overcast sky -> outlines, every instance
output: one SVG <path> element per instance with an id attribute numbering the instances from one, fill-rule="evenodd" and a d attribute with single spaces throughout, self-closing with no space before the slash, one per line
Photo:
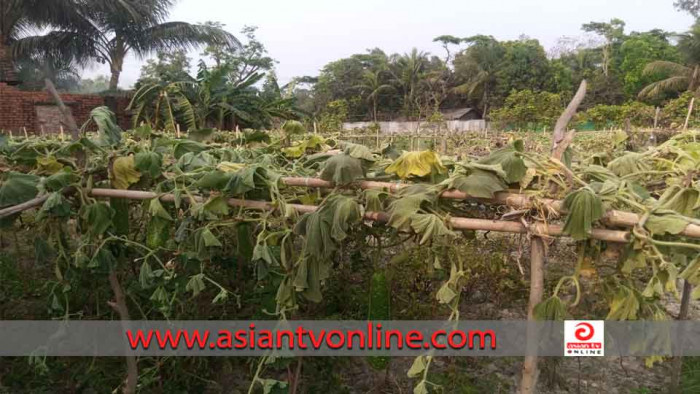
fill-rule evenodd
<path id="1" fill-rule="evenodd" d="M 376 47 L 390 53 L 410 51 L 413 47 L 443 56 L 443 49 L 431 41 L 434 37 L 445 34 L 463 37 L 479 34 L 492 35 L 501 40 L 516 39 L 522 34 L 538 39 L 548 51 L 561 36 L 581 36 L 581 24 L 593 21 L 606 21 L 615 17 L 622 19 L 627 23 L 626 31 L 644 31 L 656 28 L 673 31 L 685 31 L 692 23 L 692 16 L 674 10 L 673 0 L 441 0 L 434 1 L 402 0 L 261 0 L 246 1 L 225 0 L 180 0 L 171 13 L 171 19 L 196 23 L 208 21 L 218 21 L 224 23 L 229 31 L 237 34 L 244 25 L 258 26 L 257 37 L 267 48 L 271 56 L 278 61 L 276 68 L 280 81 L 284 83 L 296 76 L 315 75 L 328 62 Z M 122 88 L 131 86 L 139 76 L 143 60 L 128 58 L 121 81 Z M 108 73 L 108 67 L 97 67 L 85 72 L 86 77 Z"/>

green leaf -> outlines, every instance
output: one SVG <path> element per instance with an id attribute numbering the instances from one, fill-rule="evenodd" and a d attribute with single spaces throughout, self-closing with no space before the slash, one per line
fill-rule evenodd
<path id="1" fill-rule="evenodd" d="M 0 185 L 0 208 L 4 207 L 17 205 L 35 198 L 38 192 L 38 185 L 40 178 L 34 175 L 18 173 L 12 171 L 6 174 L 4 181 Z"/>
<path id="2" fill-rule="evenodd" d="M 175 145 L 173 152 L 175 158 L 179 160 L 181 157 L 187 153 L 198 153 L 204 151 L 208 147 L 201 143 L 195 141 L 189 140 L 179 140 Z"/>
<path id="3" fill-rule="evenodd" d="M 153 179 L 157 178 L 161 175 L 162 159 L 162 155 L 156 152 L 148 151 L 138 152 L 134 157 L 134 167 L 142 173 L 148 173 Z"/>
<path id="4" fill-rule="evenodd" d="M 349 155 L 343 154 L 338 154 L 328 159 L 325 164 L 322 172 L 320 176 L 323 180 L 329 181 L 339 185 L 344 185 L 365 177 L 365 171 L 362 165 L 362 161 Z"/>
<path id="5" fill-rule="evenodd" d="M 677 185 L 675 185 L 666 189 L 656 205 L 657 209 L 671 210 L 685 216 L 693 216 L 693 212 L 697 205 L 700 195 L 700 191 L 693 188 L 683 188 Z"/>
<path id="6" fill-rule="evenodd" d="M 53 192 L 49 197 L 44 203 L 42 207 L 36 217 L 36 220 L 39 221 L 43 220 L 48 215 L 59 217 L 65 217 L 69 216 L 71 212 L 70 208 L 70 204 L 66 201 L 62 194 L 58 192 Z"/>
<path id="7" fill-rule="evenodd" d="M 135 169 L 134 160 L 134 156 L 129 156 L 125 157 L 120 157 L 114 160 L 110 177 L 113 186 L 118 189 L 128 189 L 129 186 L 139 181 L 141 176 L 141 173 Z"/>
<path id="8" fill-rule="evenodd" d="M 588 188 L 582 188 L 569 194 L 564 201 L 564 207 L 568 213 L 564 227 L 563 233 L 569 235 L 576 240 L 583 240 L 589 238 L 593 223 L 598 220 L 603 216 L 603 211 L 602 200 L 593 191 Z"/>
<path id="9" fill-rule="evenodd" d="M 115 214 L 115 212 L 109 205 L 99 202 L 82 207 L 84 208 L 81 217 L 83 218 L 84 224 L 88 228 L 88 232 L 91 236 L 96 237 L 105 233 L 113 224 L 112 220 Z"/>
<path id="10" fill-rule="evenodd" d="M 557 296 L 552 296 L 544 301 L 543 301 L 536 305 L 533 311 L 534 315 L 537 320 L 549 320 L 558 321 L 565 320 L 567 316 L 566 307 L 565 303 Z"/>
<path id="11" fill-rule="evenodd" d="M 356 144 L 347 142 L 343 142 L 343 148 L 344 146 L 343 152 L 344 154 L 357 159 L 360 159 L 372 162 L 376 161 L 378 158 L 376 154 L 372 153 L 370 149 L 364 145 Z"/>
<path id="12" fill-rule="evenodd" d="M 433 214 L 415 214 L 411 220 L 411 226 L 416 233 L 422 235 L 422 237 L 419 244 L 423 245 L 429 241 L 444 236 L 454 237 L 455 233 L 448 229 L 443 220 Z"/>
<path id="13" fill-rule="evenodd" d="M 508 186 L 496 173 L 480 169 L 471 168 L 468 175 L 460 174 L 456 174 L 446 181 L 449 188 L 455 189 L 463 192 L 473 197 L 482 198 L 493 198 L 495 193 L 501 191 L 506 190 Z"/>
<path id="14" fill-rule="evenodd" d="M 411 223 L 415 216 L 424 208 L 436 205 L 438 193 L 424 185 L 414 185 L 401 189 L 395 197 L 399 197 L 389 204 L 389 219 L 388 224 L 397 230 L 406 231 L 412 230 Z"/>
<path id="15" fill-rule="evenodd" d="M 527 168 L 523 159 L 518 153 L 523 151 L 523 146 L 522 140 L 517 140 L 510 146 L 493 152 L 486 158 L 478 162 L 482 164 L 494 165 L 499 164 L 502 168 L 506 175 L 504 180 L 508 183 L 515 183 L 520 181 L 525 175 L 527 171 Z"/>
<path id="16" fill-rule="evenodd" d="M 208 228 L 204 228 L 201 235 L 203 241 L 205 246 L 208 247 L 222 247 L 222 245 L 218 239 Z"/>
<path id="17" fill-rule="evenodd" d="M 153 277 L 153 273 L 149 263 L 146 261 L 144 261 L 141 267 L 139 274 L 139 282 L 142 288 L 145 289 L 150 287 L 152 283 Z"/>
<path id="18" fill-rule="evenodd" d="M 445 282 L 441 287 L 436 294 L 436 299 L 442 304 L 449 304 L 457 297 L 457 293 L 451 288 L 449 282 Z"/>
<path id="19" fill-rule="evenodd" d="M 43 180 L 43 188 L 47 191 L 59 191 L 73 183 L 77 182 L 81 178 L 69 170 L 65 170 L 56 173 L 48 177 Z"/>
<path id="20" fill-rule="evenodd" d="M 171 216 L 163 206 L 159 198 L 152 198 L 149 204 L 149 214 L 153 217 L 157 217 L 171 221 L 173 220 Z"/>
<path id="21" fill-rule="evenodd" d="M 306 130 L 302 123 L 298 121 L 292 120 L 287 120 L 282 126 L 282 128 L 287 135 L 305 134 Z"/>
<path id="22" fill-rule="evenodd" d="M 383 211 L 384 202 L 389 195 L 389 193 L 379 189 L 367 189 L 363 191 L 365 206 L 365 210 L 372 212 L 379 212 Z"/>
<path id="23" fill-rule="evenodd" d="M 408 378 L 414 378 L 422 375 L 427 366 L 427 361 L 426 356 L 421 355 L 415 358 L 407 374 Z"/>
<path id="24" fill-rule="evenodd" d="M 227 173 L 217 170 L 216 170 L 205 173 L 195 184 L 196 187 L 202 189 L 223 190 L 233 177 L 233 173 Z"/>
<path id="25" fill-rule="evenodd" d="M 644 226 L 648 230 L 653 234 L 657 235 L 670 234 L 678 235 L 686 228 L 689 223 L 687 219 L 673 211 L 666 211 L 658 212 L 658 211 L 649 216 Z"/>
<path id="26" fill-rule="evenodd" d="M 204 204 L 203 209 L 205 212 L 209 213 L 215 217 L 225 216 L 229 214 L 229 206 L 226 199 L 222 196 L 215 196 L 217 197 L 212 197 Z"/>
<path id="27" fill-rule="evenodd" d="M 639 153 L 631 152 L 627 152 L 626 154 L 613 160 L 608 164 L 607 168 L 613 172 L 616 176 L 624 176 L 639 172 L 649 171 L 650 168 L 646 160 L 644 160 L 644 155 Z"/>
<path id="28" fill-rule="evenodd" d="M 90 114 L 90 119 L 97 125 L 98 131 L 98 140 L 101 145 L 108 145 L 112 146 L 117 145 L 121 142 L 121 135 L 122 131 L 118 124 L 114 113 L 106 106 L 102 106 L 93 109 Z"/>
<path id="29" fill-rule="evenodd" d="M 186 286 L 186 291 L 192 291 L 194 298 L 202 291 L 206 288 L 204 280 L 204 274 L 199 274 L 191 276 Z"/>
<path id="30" fill-rule="evenodd" d="M 637 318 L 640 307 L 639 301 L 633 290 L 625 286 L 620 286 L 618 290 L 614 296 L 610 306 L 610 310 L 605 320 L 636 320 Z"/>

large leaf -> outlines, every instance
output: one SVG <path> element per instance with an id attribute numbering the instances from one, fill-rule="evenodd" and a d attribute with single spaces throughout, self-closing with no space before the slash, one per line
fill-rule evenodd
<path id="1" fill-rule="evenodd" d="M 176 143 L 173 153 L 176 159 L 180 159 L 184 154 L 189 153 L 197 153 L 201 152 L 207 148 L 204 144 L 195 141 L 189 140 L 181 140 Z"/>
<path id="2" fill-rule="evenodd" d="M 666 189 L 666 190 L 660 198 L 655 208 L 676 211 L 679 215 L 689 216 L 693 216 L 693 212 L 698 204 L 700 195 L 700 191 L 693 188 L 685 188 L 675 185 Z"/>
<path id="3" fill-rule="evenodd" d="M 129 186 L 139 181 L 141 176 L 140 172 L 136 170 L 133 156 L 127 156 L 125 157 L 120 157 L 114 160 L 110 177 L 113 186 L 118 189 L 128 189 Z"/>
<path id="4" fill-rule="evenodd" d="M 343 153 L 357 159 L 362 159 L 368 161 L 373 162 L 377 160 L 377 155 L 371 152 L 369 148 L 364 145 L 357 144 L 346 142 L 342 144 L 344 148 Z"/>
<path id="5" fill-rule="evenodd" d="M 116 212 L 108 205 L 100 202 L 92 204 L 83 207 L 81 216 L 84 224 L 88 228 L 88 232 L 91 236 L 96 237 L 105 233 L 113 224 L 113 219 Z"/>
<path id="6" fill-rule="evenodd" d="M 615 159 L 608 164 L 607 168 L 613 172 L 616 176 L 623 176 L 645 171 L 649 171 L 650 167 L 644 159 L 644 155 L 633 152 L 629 152 L 624 155 Z"/>
<path id="7" fill-rule="evenodd" d="M 161 175 L 162 159 L 162 155 L 156 152 L 150 151 L 144 151 L 136 154 L 134 158 L 134 164 L 136 169 L 143 173 L 149 174 L 152 178 L 156 178 Z"/>
<path id="8" fill-rule="evenodd" d="M 348 184 L 364 177 L 365 173 L 361 159 L 355 158 L 346 154 L 338 154 L 328 159 L 325 164 L 320 176 L 324 180 L 332 182 L 339 185 Z"/>
<path id="9" fill-rule="evenodd" d="M 454 237 L 455 233 L 448 229 L 443 220 L 434 214 L 415 214 L 411 221 L 411 226 L 416 233 L 422 236 L 420 242 L 421 245 L 431 240 L 434 240 L 440 237 L 447 236 Z"/>
<path id="10" fill-rule="evenodd" d="M 507 147 L 493 152 L 486 158 L 481 160 L 479 163 L 492 165 L 499 164 L 505 173 L 505 181 L 508 183 L 515 183 L 520 181 L 525 175 L 527 171 L 527 168 L 523 159 L 518 153 L 523 151 L 523 143 L 521 140 L 517 140 Z"/>
<path id="11" fill-rule="evenodd" d="M 40 178 L 34 175 L 18 173 L 16 172 L 8 172 L 4 180 L 0 185 L 0 207 L 4 207 L 17 205 L 32 199 L 38 194 L 38 185 Z"/>
<path id="12" fill-rule="evenodd" d="M 432 151 L 422 151 L 418 152 L 405 152 L 389 166 L 384 171 L 389 174 L 396 174 L 399 178 L 404 179 L 412 177 L 424 177 L 431 175 L 445 174 L 448 170 L 442 163 L 438 155 Z"/>
<path id="13" fill-rule="evenodd" d="M 564 201 L 565 208 L 568 213 L 564 227 L 563 232 L 569 235 L 576 240 L 583 240 L 589 238 L 593 223 L 601 218 L 603 214 L 603 208 L 601 198 L 588 188 L 582 188 L 577 191 L 570 193 Z"/>
<path id="14" fill-rule="evenodd" d="M 468 170 L 468 174 L 456 174 L 446 181 L 449 188 L 452 188 L 463 192 L 473 197 L 482 198 L 493 198 L 495 193 L 501 191 L 506 190 L 508 186 L 502 178 L 493 171 L 489 171 L 477 168 L 472 168 Z"/>
<path id="15" fill-rule="evenodd" d="M 437 204 L 437 199 L 438 193 L 424 185 L 413 185 L 403 189 L 396 195 L 396 199 L 389 204 L 389 213 L 390 217 L 388 223 L 392 227 L 398 230 L 408 231 L 412 230 L 411 224 L 416 215 L 424 208 Z"/>

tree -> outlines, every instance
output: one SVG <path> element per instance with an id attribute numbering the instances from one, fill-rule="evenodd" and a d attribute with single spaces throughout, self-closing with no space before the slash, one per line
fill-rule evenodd
<path id="1" fill-rule="evenodd" d="M 693 26 L 690 31 L 679 36 L 678 48 L 685 60 L 685 64 L 671 61 L 653 61 L 644 68 L 643 75 L 664 75 L 663 79 L 651 83 L 641 90 L 638 97 L 645 97 L 649 98 L 658 97 L 661 93 L 671 92 L 676 93 L 686 91 L 696 94 L 700 93 L 700 21 L 697 21 Z"/>
<path id="2" fill-rule="evenodd" d="M 173 82 L 193 80 L 190 74 L 191 65 L 190 63 L 191 59 L 187 55 L 185 51 L 180 50 L 172 52 L 158 52 L 155 59 L 149 59 L 145 65 L 141 69 L 141 74 L 135 85 L 137 91 L 143 84 L 150 84 L 162 82 Z"/>
<path id="3" fill-rule="evenodd" d="M 470 46 L 455 57 L 454 63 L 456 76 L 461 79 L 461 83 L 453 89 L 460 93 L 466 94 L 470 98 L 479 97 L 479 104 L 482 109 L 482 116 L 486 118 L 492 91 L 495 87 L 497 78 L 496 76 L 505 53 L 503 46 L 494 38 L 491 36 L 478 35 L 466 38 L 462 40 Z"/>
<path id="4" fill-rule="evenodd" d="M 387 83 L 383 83 L 381 77 L 382 71 L 366 71 L 363 77 L 362 84 L 357 87 L 366 95 L 366 99 L 372 103 L 372 118 L 375 123 L 378 121 L 378 101 L 379 95 L 383 92 L 389 92 L 395 90 L 393 86 Z"/>
<path id="5" fill-rule="evenodd" d="M 644 69 L 646 65 L 653 61 L 663 61 L 680 62 L 681 58 L 678 49 L 669 42 L 670 33 L 659 30 L 652 30 L 652 31 L 640 33 L 633 32 L 625 39 L 620 48 L 619 55 L 621 59 L 620 66 L 620 72 L 623 85 L 623 89 L 627 98 L 632 100 L 646 86 L 664 75 L 659 75 L 645 74 Z"/>
<path id="6" fill-rule="evenodd" d="M 233 35 L 218 27 L 207 25 L 195 25 L 183 22 L 165 22 L 174 0 L 121 0 L 117 2 L 106 0 L 75 0 L 75 10 L 80 16 L 79 20 L 68 27 L 53 32 L 46 36 L 32 38 L 25 47 L 38 51 L 49 46 L 57 40 L 74 43 L 71 52 L 74 57 L 83 61 L 95 61 L 109 64 L 111 73 L 110 90 L 117 90 L 125 58 L 131 51 L 141 58 L 153 53 L 192 49 L 208 43 L 214 43 L 233 47 L 240 45 Z"/>
<path id="7" fill-rule="evenodd" d="M 426 53 L 413 48 L 411 52 L 407 54 L 392 56 L 389 71 L 392 75 L 396 84 L 400 87 L 403 95 L 403 108 L 405 116 L 409 118 L 413 116 L 416 108 L 416 101 L 419 83 L 425 76 L 427 69 L 428 61 Z"/>
<path id="8" fill-rule="evenodd" d="M 76 10 L 75 5 L 72 0 L 2 0 L 0 4 L 0 82 L 5 82 L 9 84 L 15 84 L 19 82 L 15 71 L 16 61 L 23 59 L 36 62 L 42 55 L 53 54 L 57 49 L 71 46 L 69 42 L 54 37 L 50 40 L 46 40 L 50 45 L 43 54 L 35 52 L 30 44 L 38 38 L 25 36 L 26 32 L 34 28 L 39 29 L 47 28 L 51 26 L 71 26 L 81 19 Z"/>
<path id="9" fill-rule="evenodd" d="M 442 35 L 435 38 L 432 42 L 440 42 L 445 50 L 446 52 L 446 58 L 444 62 L 447 65 L 449 65 L 451 58 L 451 54 L 449 46 L 452 45 L 458 45 L 462 43 L 462 39 L 451 35 Z"/>
<path id="10" fill-rule="evenodd" d="M 614 51 L 617 45 L 619 45 L 624 35 L 625 22 L 619 19 L 615 18 L 608 23 L 602 22 L 591 22 L 583 25 L 582 30 L 595 33 L 604 37 L 606 41 L 602 48 L 603 57 L 601 66 L 604 74 L 608 78 L 610 71 L 611 60 L 613 57 Z"/>
<path id="11" fill-rule="evenodd" d="M 80 93 L 84 93 L 88 94 L 95 93 L 100 93 L 109 90 L 109 86 L 110 76 L 100 75 L 94 78 L 81 79 L 78 84 L 78 89 L 76 90 Z"/>
<path id="12" fill-rule="evenodd" d="M 497 103 L 504 99 L 513 90 L 520 90 L 529 89 L 535 91 L 547 90 L 552 80 L 550 63 L 546 56 L 544 49 L 540 44 L 538 40 L 531 39 L 524 37 L 516 41 L 510 41 L 502 43 L 504 50 L 503 57 L 499 65 L 496 73 L 497 79 Z"/>
<path id="13" fill-rule="evenodd" d="M 700 18 L 700 0 L 675 0 L 674 5 L 679 11 L 683 11 L 687 12 L 696 18 Z"/>

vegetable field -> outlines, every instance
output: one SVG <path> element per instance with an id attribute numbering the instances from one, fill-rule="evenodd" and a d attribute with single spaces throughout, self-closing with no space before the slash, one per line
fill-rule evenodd
<path id="1" fill-rule="evenodd" d="M 77 138 L 0 136 L 0 290 L 2 319 L 142 320 L 365 319 L 422 320 L 591 318 L 613 320 L 660 320 L 692 317 L 691 301 L 700 295 L 700 243 L 699 132 L 680 132 L 659 144 L 639 144 L 626 133 L 570 134 L 553 144 L 549 134 L 502 133 L 484 138 L 464 138 L 446 143 L 383 138 L 352 142 L 340 135 L 308 134 L 301 123 L 289 121 L 277 130 L 228 132 L 205 129 L 174 135 L 145 126 L 122 132 L 105 109 L 98 109 Z M 3 391 L 140 392 L 415 392 L 551 392 L 580 389 L 625 392 L 660 391 L 679 384 L 689 390 L 699 381 L 690 358 L 684 364 L 671 359 L 628 360 L 628 376 L 600 378 L 594 370 L 617 368 L 617 361 L 599 361 L 584 368 L 556 359 L 471 360 L 425 356 L 414 359 L 188 358 L 151 357 L 122 359 L 40 358 L 2 360 Z M 602 388 L 587 384 L 611 384 Z"/>

